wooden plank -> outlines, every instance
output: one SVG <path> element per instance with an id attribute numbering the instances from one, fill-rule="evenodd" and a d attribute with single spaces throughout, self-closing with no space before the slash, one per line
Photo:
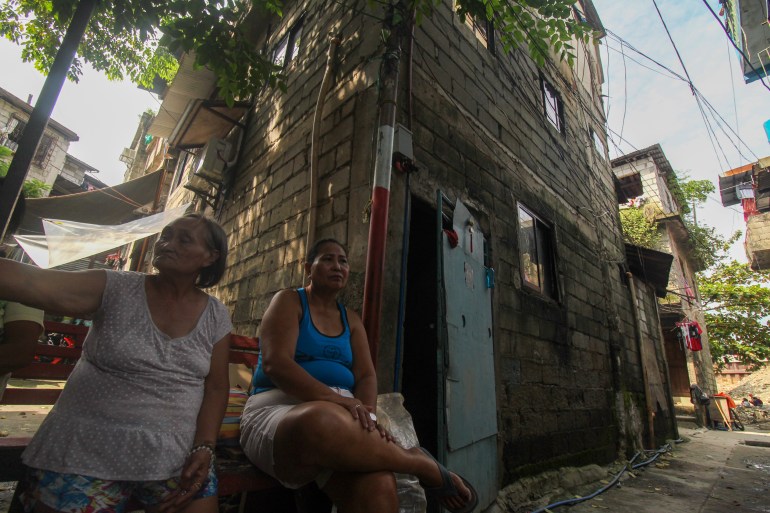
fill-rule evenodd
<path id="1" fill-rule="evenodd" d="M 57 389 L 49 388 L 45 389 L 23 388 L 7 388 L 2 398 L 2 404 L 17 405 L 35 405 L 54 404 L 61 393 L 61 389 Z"/>
<path id="2" fill-rule="evenodd" d="M 13 371 L 12 377 L 20 379 L 43 379 L 66 380 L 74 369 L 74 365 L 62 364 L 38 363 L 34 363 L 26 367 Z"/>
<path id="3" fill-rule="evenodd" d="M 79 359 L 82 354 L 82 348 L 76 347 L 71 347 L 55 346 L 43 344 L 39 344 L 34 354 L 41 356 L 45 356 L 58 357 L 72 359 Z"/>

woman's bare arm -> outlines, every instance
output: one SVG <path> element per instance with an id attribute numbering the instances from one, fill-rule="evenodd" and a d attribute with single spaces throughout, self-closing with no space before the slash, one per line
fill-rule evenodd
<path id="1" fill-rule="evenodd" d="M 94 270 L 74 272 L 45 269 L 5 259 L 0 259 L 0 298 L 20 303 L 52 313 L 78 315 L 90 314 L 99 308 L 106 283 L 106 273 L 102 270 Z"/>

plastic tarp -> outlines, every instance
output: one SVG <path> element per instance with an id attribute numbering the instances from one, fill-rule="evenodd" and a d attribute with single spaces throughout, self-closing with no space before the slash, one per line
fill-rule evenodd
<path id="1" fill-rule="evenodd" d="M 163 171 L 157 171 L 136 179 L 110 187 L 74 194 L 27 199 L 24 217 L 17 233 L 24 235 L 40 235 L 44 233 L 43 219 L 64 219 L 81 223 L 108 224 L 116 225 L 134 220 L 143 216 L 142 207 L 152 203 L 156 195 L 159 183 L 163 176 Z"/>
<path id="2" fill-rule="evenodd" d="M 175 219 L 182 216 L 191 205 L 188 203 L 179 207 L 119 225 L 100 225 L 53 219 L 43 219 L 43 225 L 46 235 L 30 236 L 14 235 L 15 239 L 34 262 L 41 268 L 55 267 L 136 241 L 158 233 L 165 226 Z"/>

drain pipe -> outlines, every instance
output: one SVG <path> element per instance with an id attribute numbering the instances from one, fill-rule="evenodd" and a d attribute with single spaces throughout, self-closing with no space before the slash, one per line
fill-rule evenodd
<path id="1" fill-rule="evenodd" d="M 632 314 L 640 359 L 645 395 L 649 436 L 648 447 L 655 447 L 654 421 L 655 411 L 653 406 L 645 362 L 646 352 L 643 339 L 640 320 L 639 321 L 637 290 L 633 274 L 627 271 L 626 275 L 629 281 L 629 288 L 632 298 L 631 297 Z"/>
<path id="2" fill-rule="evenodd" d="M 330 42 L 327 53 L 326 65 L 318 96 L 314 115 L 311 139 L 310 195 L 308 221 L 308 227 L 306 239 L 306 252 L 314 242 L 317 222 L 317 213 L 319 174 L 318 167 L 320 148 L 319 138 L 325 100 L 331 85 L 333 61 L 335 52 L 341 41 L 340 36 L 330 35 Z"/>
<path id="3" fill-rule="evenodd" d="M 394 369 L 393 392 L 400 392 L 401 356 L 403 341 L 406 301 L 406 295 L 411 213 L 411 201 L 410 178 L 411 172 L 415 170 L 410 164 L 406 169 L 401 169 L 405 174 L 404 211 L 403 224 L 402 251 L 399 290 L 398 316 L 395 348 Z M 409 53 L 407 65 L 407 88 L 406 92 L 407 112 L 407 127 L 411 132 L 413 124 L 413 70 L 414 62 L 413 57 L 414 47 L 415 11 L 413 10 L 410 18 Z"/>
<path id="4" fill-rule="evenodd" d="M 377 136 L 377 148 L 371 202 L 371 212 L 366 261 L 362 319 L 368 337 L 371 356 L 376 368 L 380 335 L 380 318 L 389 204 L 394 132 L 396 120 L 397 102 L 397 89 L 399 80 L 400 48 L 400 27 L 394 26 L 393 17 L 395 6 L 391 6 L 388 23 L 390 31 L 387 39 L 380 77 L 381 88 L 380 93 L 379 117 L 380 123 Z"/>

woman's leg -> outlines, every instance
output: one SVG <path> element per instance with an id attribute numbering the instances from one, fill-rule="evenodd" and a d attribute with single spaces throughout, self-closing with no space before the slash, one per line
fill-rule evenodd
<path id="1" fill-rule="evenodd" d="M 333 403 L 316 401 L 297 405 L 285 416 L 276 430 L 273 449 L 276 475 L 283 480 L 300 482 L 311 479 L 322 469 L 327 468 L 337 472 L 364 473 L 386 471 L 415 475 L 427 487 L 438 487 L 443 484 L 440 471 L 435 461 L 417 448 L 406 450 L 394 443 L 390 443 L 381 437 L 378 431 L 368 431 L 363 429 L 358 421 L 353 419 L 348 411 Z M 461 508 L 471 498 L 471 493 L 458 476 L 452 472 L 451 479 L 461 496 L 447 498 L 442 501 L 445 506 L 451 509 Z"/>
<path id="2" fill-rule="evenodd" d="M 389 471 L 359 473 L 335 472 L 321 491 L 328 495 L 337 507 L 338 513 L 396 513 L 398 509 L 398 502 L 396 482 L 394 474 Z"/>
<path id="3" fill-rule="evenodd" d="M 196 499 L 189 503 L 182 511 L 182 513 L 217 513 L 218 509 L 218 496 L 212 496 L 199 499 Z"/>

